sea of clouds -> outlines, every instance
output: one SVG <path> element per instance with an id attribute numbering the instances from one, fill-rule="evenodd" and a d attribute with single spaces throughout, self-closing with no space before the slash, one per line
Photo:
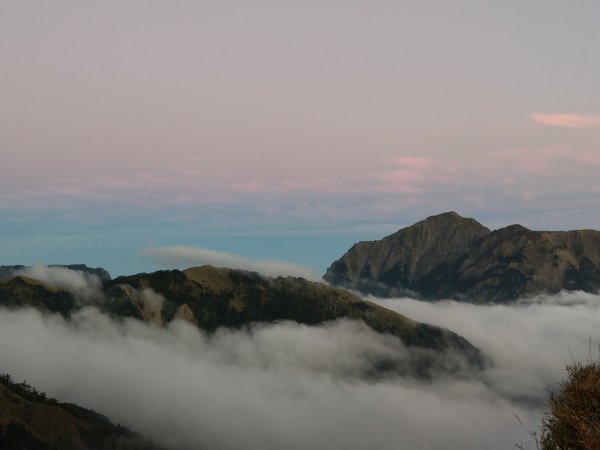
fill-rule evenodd
<path id="1" fill-rule="evenodd" d="M 371 376 L 374 361 L 391 357 L 402 358 L 408 351 L 394 338 L 378 334 L 360 323 L 343 320 L 314 327 L 288 322 L 255 325 L 241 330 L 221 330 L 211 336 L 184 322 L 175 322 L 163 328 L 133 320 L 115 321 L 88 304 L 70 320 L 32 310 L 0 310 L 0 371 L 29 383 L 61 401 L 72 402 L 94 409 L 172 449 L 312 449 L 505 449 L 532 440 L 527 431 L 539 427 L 548 393 L 564 375 L 565 364 L 597 356 L 597 345 L 600 340 L 596 310 L 600 296 L 581 293 L 573 293 L 527 300 L 513 305 L 480 306 L 450 301 L 430 303 L 409 299 L 368 299 L 415 319 L 449 328 L 466 337 L 493 359 L 494 365 L 476 377 L 455 379 L 444 376 L 426 382 L 394 375 L 376 379 Z M 65 272 L 58 278 L 45 273 L 46 280 L 68 284 Z M 98 289 L 92 280 L 89 289 Z M 80 290 L 79 279 L 72 280 Z"/>

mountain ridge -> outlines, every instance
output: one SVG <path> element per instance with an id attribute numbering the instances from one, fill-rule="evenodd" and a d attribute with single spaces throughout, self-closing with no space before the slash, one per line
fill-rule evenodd
<path id="1" fill-rule="evenodd" d="M 61 264 L 53 264 L 49 265 L 37 266 L 13 265 L 0 265 L 0 280 L 9 278 L 39 267 L 44 267 L 64 269 L 81 272 L 87 275 L 96 276 L 101 281 L 109 281 L 111 277 L 110 273 L 105 269 L 100 267 L 94 268 L 90 267 L 85 264 L 69 264 L 65 265 Z"/>
<path id="2" fill-rule="evenodd" d="M 255 323 L 274 323 L 282 321 L 292 321 L 307 325 L 317 325 L 341 319 L 362 321 L 374 331 L 393 335 L 405 346 L 420 349 L 413 365 L 408 364 L 408 370 L 420 377 L 427 377 L 441 364 L 448 372 L 457 373 L 466 370 L 478 371 L 490 363 L 486 356 L 463 337 L 449 330 L 418 322 L 375 304 L 361 299 L 345 290 L 295 277 L 266 277 L 254 272 L 205 266 L 183 270 L 166 270 L 119 277 L 102 283 L 97 299 L 92 302 L 78 298 L 77 293 L 18 276 L 0 282 L 0 306 L 15 308 L 22 307 L 33 307 L 47 313 L 58 313 L 67 319 L 85 306 L 94 306 L 104 313 L 118 319 L 135 319 L 162 327 L 174 320 L 184 320 L 210 334 L 221 327 L 238 328 L 250 326 Z M 452 361 L 444 359 L 447 354 L 461 355 Z"/>
<path id="3" fill-rule="evenodd" d="M 385 297 L 406 296 L 434 300 L 449 298 L 479 303 L 513 301 L 521 297 L 556 292 L 564 289 L 596 292 L 600 287 L 600 231 L 593 230 L 549 231 L 535 231 L 516 224 L 492 231 L 473 219 L 463 217 L 454 212 L 448 212 L 427 218 L 377 241 L 360 242 L 351 247 L 342 257 L 331 264 L 323 278 L 331 284 Z"/>

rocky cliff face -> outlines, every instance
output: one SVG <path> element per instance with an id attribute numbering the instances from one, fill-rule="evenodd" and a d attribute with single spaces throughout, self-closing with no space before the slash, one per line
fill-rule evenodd
<path id="1" fill-rule="evenodd" d="M 429 299 L 451 298 L 475 302 L 508 302 L 523 296 L 557 292 L 563 289 L 596 292 L 600 287 L 600 231 L 589 230 L 554 232 L 533 231 L 519 225 L 512 225 L 492 232 L 474 220 L 465 218 L 450 212 L 428 218 L 378 241 L 358 243 L 331 265 L 323 278 L 330 283 L 381 296 L 405 295 Z"/>

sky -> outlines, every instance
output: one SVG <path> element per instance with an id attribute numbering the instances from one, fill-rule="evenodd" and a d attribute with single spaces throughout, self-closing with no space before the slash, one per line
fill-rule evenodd
<path id="1" fill-rule="evenodd" d="M 238 255 L 247 259 L 303 265 L 320 274 L 354 242 L 379 238 L 433 214 L 454 210 L 493 229 L 517 222 L 535 229 L 600 229 L 600 97 L 596 94 L 600 72 L 599 2 L 519 1 L 261 1 L 105 1 L 101 2 L 0 0 L 0 264 L 80 263 L 107 268 L 113 276 L 166 267 L 148 254 L 152 248 L 184 246 Z"/>

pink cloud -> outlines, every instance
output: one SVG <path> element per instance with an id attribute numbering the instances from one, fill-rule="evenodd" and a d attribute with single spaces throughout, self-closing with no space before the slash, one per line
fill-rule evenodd
<path id="1" fill-rule="evenodd" d="M 405 194 L 417 195 L 422 193 L 426 185 L 433 183 L 444 183 L 449 177 L 453 178 L 451 174 L 453 168 L 447 162 L 428 157 L 412 156 L 405 156 L 401 157 L 396 157 L 389 160 L 396 167 L 379 172 L 370 172 L 371 188 L 375 190 Z"/>
<path id="2" fill-rule="evenodd" d="M 106 209 L 136 206 L 155 209 L 165 205 L 182 207 L 216 205 L 220 208 L 235 204 L 253 205 L 262 216 L 277 216 L 285 208 L 293 209 L 293 213 L 306 218 L 312 214 L 338 218 L 354 216 L 353 208 L 358 204 L 381 217 L 385 217 L 376 207 L 375 203 L 387 204 L 390 211 L 412 204 L 441 204 L 450 198 L 451 202 L 465 202 L 472 207 L 483 207 L 504 196 L 520 204 L 567 192 L 591 193 L 598 189 L 595 174 L 600 164 L 600 154 L 595 143 L 584 145 L 504 148 L 469 153 L 468 157 L 457 157 L 453 152 L 439 153 L 434 156 L 408 155 L 374 161 L 372 166 L 329 177 L 318 176 L 303 178 L 270 178 L 240 179 L 228 174 L 203 173 L 191 164 L 188 172 L 184 166 L 168 167 L 159 173 L 141 171 L 121 176 L 112 176 L 44 179 L 44 188 L 25 183 L 0 190 L 0 206 L 21 207 L 34 204 L 50 208 L 80 204 L 94 204 Z M 364 198 L 370 199 L 363 205 Z"/>
<path id="3" fill-rule="evenodd" d="M 405 170 L 390 170 L 373 175 L 382 182 L 378 189 L 387 192 L 394 192 L 404 194 L 417 194 L 422 191 L 423 177 L 421 173 Z"/>
<path id="4" fill-rule="evenodd" d="M 260 181 L 250 181 L 246 182 L 236 183 L 232 185 L 233 188 L 239 191 L 247 193 L 256 193 L 267 192 L 272 189 L 268 183 Z"/>
<path id="5" fill-rule="evenodd" d="M 392 159 L 392 162 L 404 168 L 410 168 L 420 170 L 426 170 L 432 168 L 435 162 L 432 158 L 422 157 L 411 157 L 397 157 Z"/>
<path id="6" fill-rule="evenodd" d="M 297 179 L 285 179 L 280 182 L 282 186 L 288 189 L 311 189 L 330 190 L 331 186 L 331 178 L 321 177 L 323 178 Z"/>
<path id="7" fill-rule="evenodd" d="M 600 165 L 600 155 L 596 152 L 585 149 L 581 150 L 567 146 L 549 146 L 537 148 L 529 147 L 508 149 L 496 152 L 490 156 L 487 160 L 482 161 L 479 166 L 480 170 L 486 170 L 489 172 L 504 172 L 509 169 L 537 175 L 549 175 L 559 173 L 569 167 L 579 168 L 582 166 L 591 166 Z"/>
<path id="8" fill-rule="evenodd" d="M 596 115 L 561 114 L 553 113 L 555 114 L 534 113 L 531 117 L 536 122 L 552 126 L 572 128 L 585 128 L 600 127 L 600 116 Z"/>

